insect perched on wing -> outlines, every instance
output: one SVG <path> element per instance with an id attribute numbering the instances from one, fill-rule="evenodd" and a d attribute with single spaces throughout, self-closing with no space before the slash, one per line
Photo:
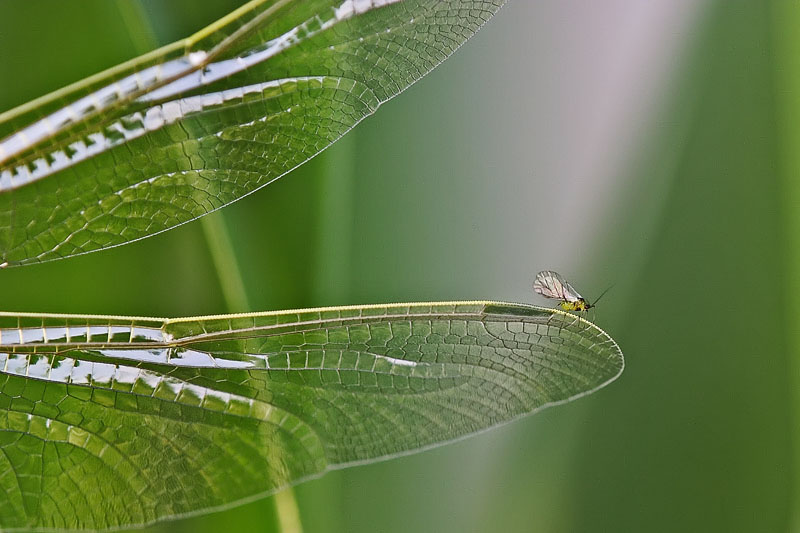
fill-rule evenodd
<path id="1" fill-rule="evenodd" d="M 533 284 L 533 288 L 535 292 L 547 298 L 560 300 L 560 307 L 565 310 L 570 311 L 586 311 L 593 307 L 607 291 L 607 289 L 591 304 L 586 301 L 561 275 L 553 271 L 541 271 L 536 276 Z"/>

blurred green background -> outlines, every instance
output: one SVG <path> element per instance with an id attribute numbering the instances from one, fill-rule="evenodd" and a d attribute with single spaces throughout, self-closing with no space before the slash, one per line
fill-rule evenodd
<path id="1" fill-rule="evenodd" d="M 798 9 L 789 2 L 570 0 L 512 1 L 443 66 L 381 109 L 328 151 L 274 184 L 211 216 L 228 230 L 251 308 L 259 310 L 360 303 L 484 298 L 535 302 L 530 283 L 538 269 L 558 269 L 590 298 L 614 284 L 598 308 L 597 321 L 614 336 L 626 353 L 627 369 L 618 382 L 588 398 L 448 446 L 383 463 L 337 471 L 294 488 L 305 532 L 415 531 L 786 531 L 797 525 L 795 483 L 800 455 L 795 437 L 798 376 L 796 365 L 799 261 L 794 243 L 800 235 L 794 142 L 800 122 Z M 133 56 L 149 43 L 165 44 L 194 32 L 240 4 L 233 0 L 83 0 L 79 2 L 3 0 L 0 5 L 0 112 Z M 226 302 L 201 223 L 195 222 L 139 243 L 63 261 L 5 271 L 0 276 L 0 307 L 5 310 L 174 316 L 225 312 Z M 224 511 L 154 526 L 150 531 L 277 531 L 273 497 Z"/>

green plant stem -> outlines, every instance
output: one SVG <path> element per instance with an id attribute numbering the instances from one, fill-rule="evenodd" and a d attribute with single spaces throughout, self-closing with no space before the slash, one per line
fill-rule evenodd
<path id="1" fill-rule="evenodd" d="M 295 495 L 294 490 L 290 487 L 276 494 L 273 498 L 275 505 L 278 521 L 279 528 L 282 533 L 302 533 L 302 526 L 300 518 L 300 514 Z"/>
<path id="2" fill-rule="evenodd" d="M 786 289 L 784 298 L 787 338 L 787 347 L 790 351 L 790 372 L 793 394 L 794 422 L 791 427 L 794 454 L 793 467 L 793 493 L 789 501 L 792 511 L 790 531 L 800 532 L 800 444 L 800 330 L 797 326 L 800 316 L 800 212 L 800 150 L 800 73 L 800 35 L 798 29 L 800 22 L 800 4 L 793 2 L 774 2 L 773 25 L 776 83 L 777 91 L 775 103 L 779 134 L 779 166 L 783 187 L 783 209 L 786 245 Z"/>
<path id="3" fill-rule="evenodd" d="M 201 218 L 201 225 L 221 287 L 226 304 L 230 311 L 246 311 L 250 310 L 245 287 L 225 220 L 224 215 L 220 210 Z M 302 533 L 302 528 L 299 510 L 292 487 L 278 493 L 272 498 L 275 508 L 279 531 L 283 533 Z"/>
<path id="4" fill-rule="evenodd" d="M 224 299 L 229 310 L 242 312 L 250 309 L 245 286 L 223 214 L 221 210 L 201 218 L 201 226 L 220 284 Z M 136 51 L 142 55 L 157 47 L 152 29 L 139 1 L 134 2 L 117 2 L 118 9 L 124 20 Z M 288 488 L 273 497 L 276 512 L 279 531 L 283 533 L 302 533 L 302 527 L 298 505 L 292 488 Z"/>
<path id="5" fill-rule="evenodd" d="M 325 167 L 323 173 L 323 182 L 320 188 L 320 214 L 316 247 L 315 298 L 329 304 L 341 305 L 344 301 L 350 303 L 352 271 L 352 246 L 355 178 L 355 143 L 357 138 L 352 132 L 321 154 Z"/>
<path id="6" fill-rule="evenodd" d="M 210 253 L 226 305 L 229 312 L 245 312 L 250 310 L 247 294 L 235 252 L 230 236 L 224 215 L 220 210 L 200 218 L 202 231 Z"/>

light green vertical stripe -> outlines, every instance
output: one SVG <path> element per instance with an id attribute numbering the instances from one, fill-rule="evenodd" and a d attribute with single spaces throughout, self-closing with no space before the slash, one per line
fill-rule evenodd
<path id="1" fill-rule="evenodd" d="M 783 192 L 783 208 L 786 244 L 785 249 L 786 268 L 785 325 L 788 337 L 786 346 L 790 351 L 790 380 L 793 396 L 794 423 L 791 428 L 794 454 L 792 468 L 793 486 L 790 504 L 792 510 L 791 531 L 800 532 L 800 435 L 800 329 L 796 326 L 800 320 L 800 2 L 779 0 L 773 3 L 773 27 L 775 58 L 776 115 L 778 128 L 779 162 Z"/>
<path id="2" fill-rule="evenodd" d="M 220 284 L 228 310 L 234 312 L 243 312 L 249 310 L 247 294 L 223 212 L 217 211 L 201 218 L 201 226 Z M 135 49 L 138 53 L 143 54 L 156 47 L 154 33 L 147 17 L 138 0 L 131 1 L 118 1 L 116 4 L 127 27 Z M 293 489 L 289 488 L 273 496 L 277 515 L 279 530 L 283 533 L 302 533 L 300 515 Z"/>
<path id="3" fill-rule="evenodd" d="M 279 528 L 282 533 L 302 533 L 303 530 L 299 510 L 294 492 L 292 488 L 287 488 L 273 496 L 277 513 Z"/>
<path id="4" fill-rule="evenodd" d="M 135 0 L 120 1 L 118 0 L 115 4 L 128 30 L 128 34 L 135 50 L 139 54 L 144 54 L 154 49 L 157 45 L 152 27 L 149 20 L 145 14 L 139 1 Z"/>
<path id="5" fill-rule="evenodd" d="M 336 305 L 353 303 L 353 275 L 352 270 L 355 215 L 356 178 L 357 132 L 351 132 L 317 157 L 319 181 L 317 206 L 318 210 L 316 234 L 311 296 L 315 305 Z M 302 499 L 306 506 L 314 509 L 313 516 L 308 517 L 307 526 L 330 532 L 346 531 L 343 520 L 342 508 L 345 489 L 342 485 L 340 476 L 328 476 L 323 484 L 315 484 L 304 491 Z"/>
<path id="6" fill-rule="evenodd" d="M 320 156 L 324 166 L 322 183 L 320 189 L 318 228 L 314 297 L 325 304 L 334 304 L 350 303 L 351 289 L 351 280 L 352 242 L 354 218 L 355 156 L 356 136 L 351 132 Z"/>
<path id="7" fill-rule="evenodd" d="M 232 244 L 226 220 L 222 211 L 219 210 L 200 219 L 202 229 L 218 278 L 226 305 L 229 312 L 245 312 L 251 310 L 235 251 Z"/>

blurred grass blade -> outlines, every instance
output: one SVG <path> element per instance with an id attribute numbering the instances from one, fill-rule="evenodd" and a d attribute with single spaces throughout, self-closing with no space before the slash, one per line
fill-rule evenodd
<path id="1" fill-rule="evenodd" d="M 595 325 L 563 312 L 526 305 L 489 302 L 445 302 L 330 308 L 179 319 L 160 319 L 3 313 L 0 319 L 0 485 L 6 497 L 0 509 L 0 528 L 104 528 L 136 525 L 215 508 L 276 491 L 334 468 L 395 456 L 457 439 L 535 411 L 592 392 L 613 380 L 623 371 L 623 357 L 616 343 Z"/>
<path id="2" fill-rule="evenodd" d="M 323 150 L 388 99 L 396 95 L 444 60 L 497 11 L 504 0 L 325 0 L 255 0 L 187 39 L 162 48 L 0 115 L 0 263 L 15 265 L 51 260 L 114 246 L 155 234 L 213 211 L 269 183 Z"/>
<path id="3" fill-rule="evenodd" d="M 798 306 L 800 302 L 800 214 L 796 208 L 800 199 L 800 184 L 797 179 L 800 174 L 800 154 L 797 149 L 800 144 L 800 100 L 800 65 L 796 62 L 800 48 L 800 36 L 797 32 L 797 25 L 800 21 L 800 7 L 797 3 L 777 2 L 772 5 L 772 22 L 771 33 L 775 54 L 773 65 L 776 81 L 775 104 L 776 108 L 775 117 L 779 134 L 778 167 L 782 188 L 784 230 L 782 236 L 785 240 L 782 256 L 785 262 L 785 289 L 782 294 L 784 325 L 791 355 L 788 359 L 789 365 L 790 384 L 794 402 L 793 409 L 795 420 L 791 425 L 793 440 L 794 462 L 792 472 L 794 489 L 790 503 L 791 514 L 790 531 L 800 532 L 800 336 L 796 326 L 799 317 Z"/>

